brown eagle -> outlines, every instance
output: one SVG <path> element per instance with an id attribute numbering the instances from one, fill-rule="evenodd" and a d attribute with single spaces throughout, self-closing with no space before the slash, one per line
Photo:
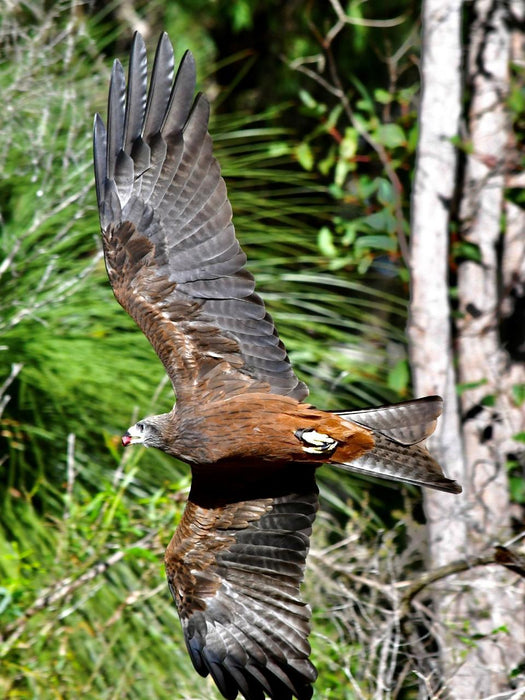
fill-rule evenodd
<path id="1" fill-rule="evenodd" d="M 114 63 L 109 93 L 107 129 L 99 115 L 94 118 L 94 153 L 96 188 L 107 271 L 116 299 L 138 324 L 159 356 L 171 380 L 177 401 L 170 413 L 144 418 L 126 430 L 122 443 L 150 445 L 190 464 L 192 472 L 191 492 L 181 522 L 167 548 L 165 559 L 169 587 L 176 603 L 193 665 L 203 677 L 210 673 L 224 697 L 234 699 L 240 692 L 247 700 L 310 698 L 317 673 L 309 658 L 310 609 L 301 599 L 300 590 L 318 498 L 314 471 L 325 462 L 353 471 L 457 493 L 461 486 L 446 477 L 421 443 L 433 432 L 443 401 L 435 396 L 390 406 L 335 413 L 324 412 L 304 402 L 309 390 L 294 374 L 284 347 L 245 266 L 246 258 L 236 238 L 230 204 L 208 132 L 209 103 L 200 93 L 195 99 L 195 62 L 190 52 L 185 53 L 174 80 L 173 50 L 166 33 L 159 40 L 148 89 L 146 51 L 142 37 L 136 33 L 131 51 L 127 85 L 120 61 Z"/>

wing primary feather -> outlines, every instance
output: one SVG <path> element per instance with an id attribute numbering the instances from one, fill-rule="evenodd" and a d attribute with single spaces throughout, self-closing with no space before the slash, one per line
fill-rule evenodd
<path id="1" fill-rule="evenodd" d="M 168 134 L 182 130 L 187 120 L 192 105 L 196 82 L 196 69 L 194 57 L 190 51 L 186 51 L 179 66 L 171 94 L 165 118 L 161 128 L 161 132 L 164 136 Z"/>
<path id="2" fill-rule="evenodd" d="M 117 58 L 114 62 L 111 76 L 108 103 L 107 154 L 106 174 L 109 179 L 113 179 L 117 157 L 122 147 L 123 141 L 125 114 L 125 98 L 126 92 L 125 77 L 122 65 Z"/>
<path id="3" fill-rule="evenodd" d="M 175 124 L 175 116 L 167 118 L 172 126 L 168 129 L 163 127 L 162 136 L 167 140 L 173 140 L 177 145 L 175 151 L 177 158 L 167 158 L 159 178 L 165 182 L 164 188 L 157 186 L 151 198 L 151 204 L 158 208 L 159 216 L 166 219 L 177 205 L 181 194 L 187 186 L 194 170 L 198 165 L 201 152 L 207 147 L 211 159 L 211 145 L 209 137 L 207 139 L 207 129 L 209 114 L 209 104 L 205 98 L 198 96 L 190 112 L 189 108 L 186 124 Z M 174 241 L 175 246 L 178 241 L 178 236 Z M 174 167 L 176 161 L 178 167 Z"/>
<path id="4" fill-rule="evenodd" d="M 129 155 L 136 140 L 141 134 L 144 118 L 146 104 L 147 84 L 147 60 L 145 44 L 140 34 L 135 32 L 132 45 L 128 73 L 128 83 L 126 97 L 126 103 L 123 150 Z"/>
<path id="5" fill-rule="evenodd" d="M 182 227 L 187 224 L 193 219 L 200 218 L 206 215 L 206 210 L 210 207 L 217 208 L 217 205 L 227 198 L 226 189 L 223 182 L 220 177 L 220 168 L 217 162 L 214 158 L 210 158 L 200 174 L 200 180 L 199 187 L 195 188 L 186 199 L 183 205 L 176 215 L 177 225 Z"/>
<path id="6" fill-rule="evenodd" d="M 96 113 L 94 120 L 93 142 L 94 160 L 94 166 L 96 190 L 97 199 L 100 204 L 103 200 L 106 177 L 106 166 L 107 136 L 105 126 L 100 114 Z"/>
<path id="7" fill-rule="evenodd" d="M 174 68 L 174 59 L 173 48 L 167 34 L 163 33 L 159 41 L 155 55 L 147 101 L 142 136 L 148 144 L 152 136 L 160 133 L 166 112 L 166 108 L 170 99 Z"/>

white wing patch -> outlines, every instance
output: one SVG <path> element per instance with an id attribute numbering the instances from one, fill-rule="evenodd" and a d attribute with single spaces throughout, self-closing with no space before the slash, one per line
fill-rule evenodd
<path id="1" fill-rule="evenodd" d="M 303 444 L 303 450 L 308 453 L 315 454 L 323 454 L 331 452 L 335 450 L 338 444 L 337 440 L 326 434 L 320 433 L 313 429 L 298 429 L 294 434 Z"/>

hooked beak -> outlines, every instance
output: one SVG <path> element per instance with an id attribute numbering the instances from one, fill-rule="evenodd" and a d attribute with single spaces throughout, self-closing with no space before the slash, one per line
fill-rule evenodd
<path id="1" fill-rule="evenodd" d="M 123 446 L 126 446 L 134 444 L 139 444 L 143 443 L 144 437 L 144 427 L 140 423 L 132 426 L 125 432 L 121 439 Z"/>

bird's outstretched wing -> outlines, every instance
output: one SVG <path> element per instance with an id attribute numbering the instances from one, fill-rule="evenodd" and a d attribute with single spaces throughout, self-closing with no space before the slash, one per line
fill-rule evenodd
<path id="1" fill-rule="evenodd" d="M 189 653 L 196 670 L 203 676 L 211 674 L 224 697 L 234 699 L 239 692 L 250 700 L 263 700 L 266 696 L 280 700 L 309 700 L 317 673 L 309 660 L 310 608 L 301 600 L 299 589 L 302 580 L 312 525 L 318 505 L 318 494 L 312 466 L 291 464 L 285 471 L 256 480 L 226 502 L 217 500 L 211 494 L 223 491 L 208 474 L 202 479 L 195 473 L 189 499 L 182 520 L 166 552 L 166 567 L 169 584 L 179 612 Z"/>
<path id="2" fill-rule="evenodd" d="M 107 128 L 98 114 L 94 121 L 94 152 L 96 187 L 107 270 L 116 297 L 146 335 L 165 366 L 179 400 L 196 397 L 197 392 L 263 390 L 288 395 L 300 400 L 307 396 L 307 387 L 294 375 L 285 350 L 260 297 L 254 291 L 254 280 L 244 267 L 246 258 L 235 236 L 230 203 L 208 132 L 209 104 L 201 94 L 194 101 L 195 71 L 193 56 L 186 52 L 173 82 L 174 65 L 172 44 L 164 33 L 159 41 L 148 90 L 146 49 L 140 34 L 135 35 L 131 52 L 127 88 L 122 65 L 116 60 L 112 71 Z"/>

